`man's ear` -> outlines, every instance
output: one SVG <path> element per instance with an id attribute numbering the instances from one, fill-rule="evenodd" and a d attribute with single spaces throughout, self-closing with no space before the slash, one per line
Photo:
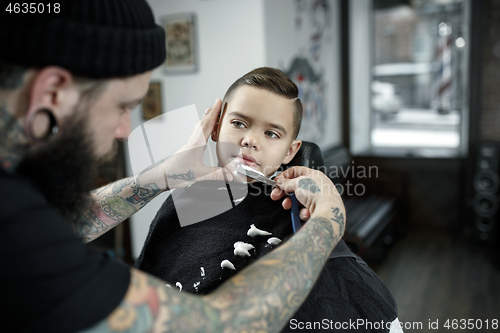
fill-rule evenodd
<path id="1" fill-rule="evenodd" d="M 302 144 L 302 141 L 300 140 L 294 140 L 291 144 L 283 161 L 282 164 L 288 164 L 295 156 L 299 150 Z"/>
<path id="2" fill-rule="evenodd" d="M 66 117 L 77 102 L 80 95 L 75 87 L 74 89 L 74 82 L 73 75 L 68 71 L 62 68 L 53 66 L 49 66 L 42 69 L 33 77 L 31 86 L 27 118 L 28 118 L 34 113 L 41 109 L 47 109 L 51 111 L 57 120 Z"/>
<path id="3" fill-rule="evenodd" d="M 24 124 L 23 128 L 26 135 L 33 141 L 43 141 L 48 139 L 50 135 L 55 134 L 62 124 L 61 120 L 67 117 L 71 113 L 78 101 L 79 97 L 79 92 L 74 83 L 73 75 L 68 71 L 62 68 L 53 66 L 48 66 L 36 72 L 30 80 L 30 84 L 27 92 L 29 95 L 27 109 L 23 119 Z"/>

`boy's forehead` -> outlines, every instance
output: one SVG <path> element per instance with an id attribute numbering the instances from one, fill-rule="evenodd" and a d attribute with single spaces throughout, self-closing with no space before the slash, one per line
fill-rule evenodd
<path id="1" fill-rule="evenodd" d="M 265 120 L 271 120 L 274 122 L 278 122 L 286 128 L 287 132 L 293 132 L 293 115 L 295 107 L 293 100 L 264 89 L 247 85 L 243 85 L 234 91 L 227 103 L 225 115 L 226 115 L 236 112 L 240 114 L 244 114 L 250 117 Z"/>

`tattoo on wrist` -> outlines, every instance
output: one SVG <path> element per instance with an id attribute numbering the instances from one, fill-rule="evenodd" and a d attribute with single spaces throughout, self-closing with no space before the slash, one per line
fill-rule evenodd
<path id="1" fill-rule="evenodd" d="M 132 184 L 134 180 L 133 177 L 129 177 L 116 182 L 113 184 L 112 191 L 113 194 L 119 194 L 123 189 L 123 188 Z"/>
<path id="2" fill-rule="evenodd" d="M 195 180 L 194 174 L 190 169 L 187 173 L 181 174 L 176 174 L 168 175 L 167 177 L 174 180 L 178 180 L 191 181 Z"/>
<path id="3" fill-rule="evenodd" d="M 132 215 L 144 206 L 161 192 L 161 190 L 157 185 L 153 183 L 140 187 L 135 184 L 131 185 L 132 191 L 132 195 L 125 198 L 119 195 L 118 195 L 124 187 L 129 186 L 133 183 L 133 179 L 125 179 L 113 185 L 112 193 L 102 193 L 99 197 L 99 201 L 101 209 L 107 216 L 118 222 L 120 222 Z"/>
<path id="4" fill-rule="evenodd" d="M 134 205 L 139 205 L 142 207 L 156 196 L 161 190 L 156 184 L 152 183 L 140 187 L 136 186 L 132 186 L 133 190 L 133 195 L 126 198 L 127 202 Z"/>
<path id="5" fill-rule="evenodd" d="M 340 210 L 339 208 L 334 208 L 332 212 L 333 212 L 334 216 L 332 219 L 335 222 L 339 224 L 340 228 L 340 232 L 344 232 L 345 230 L 345 220 L 344 216 Z"/>
<path id="6" fill-rule="evenodd" d="M 308 179 L 301 179 L 299 182 L 298 187 L 300 188 L 308 191 L 314 193 L 320 192 L 320 190 L 316 183 L 312 180 L 307 178 Z"/>
<path id="7" fill-rule="evenodd" d="M 118 196 L 111 194 L 106 194 L 101 196 L 100 197 L 100 206 L 102 211 L 109 217 L 118 222 L 120 222 L 135 212 L 134 208 L 126 202 L 126 200 Z"/>
<path id="8" fill-rule="evenodd" d="M 108 226 L 95 216 L 93 212 L 89 210 L 83 214 L 83 215 L 80 219 L 76 219 L 74 223 L 74 227 L 79 235 L 82 237 L 84 242 L 90 241 L 95 236 L 104 232 L 108 230 Z"/>
<path id="9" fill-rule="evenodd" d="M 316 227 L 313 233 L 315 235 L 321 236 L 321 238 L 317 238 L 313 243 L 312 241 L 314 247 L 318 247 L 323 253 L 327 243 L 328 245 L 331 241 L 326 238 L 332 237 L 335 244 L 340 240 L 340 236 L 333 231 L 332 225 L 330 220 L 326 218 L 319 216 L 321 217 L 315 217 L 309 220 L 320 225 L 321 226 Z M 318 241 L 321 240 L 321 242 Z"/>

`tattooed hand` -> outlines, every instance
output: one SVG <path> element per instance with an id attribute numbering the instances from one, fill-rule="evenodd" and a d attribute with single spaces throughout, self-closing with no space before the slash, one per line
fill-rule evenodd
<path id="1" fill-rule="evenodd" d="M 334 222 L 340 225 L 342 232 L 344 228 L 345 209 L 341 197 L 333 183 L 329 178 L 320 171 L 311 169 L 304 167 L 293 167 L 285 171 L 275 178 L 276 182 L 281 189 L 277 189 L 273 190 L 271 197 L 274 201 L 283 198 L 287 192 L 294 192 L 299 202 L 304 206 L 307 213 L 301 211 L 301 218 L 305 221 L 309 216 L 313 216 L 316 211 L 320 210 L 325 211 L 330 210 L 329 214 L 331 214 L 331 207 L 335 207 Z M 289 197 L 285 197 L 283 201 L 283 206 L 286 210 L 291 208 L 291 201 Z M 308 217 L 303 219 L 304 215 Z"/>
<path id="2" fill-rule="evenodd" d="M 207 180 L 233 180 L 233 175 L 228 171 L 223 168 L 209 167 L 205 166 L 203 162 L 203 157 L 207 142 L 216 124 L 222 103 L 220 99 L 217 99 L 212 108 L 207 109 L 200 122 L 195 128 L 187 144 L 165 161 L 162 164 L 163 181 L 167 190 L 179 187 L 185 187 L 196 181 Z"/>

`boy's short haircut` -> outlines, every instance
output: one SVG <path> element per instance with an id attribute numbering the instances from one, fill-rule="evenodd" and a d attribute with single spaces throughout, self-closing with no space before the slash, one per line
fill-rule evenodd
<path id="1" fill-rule="evenodd" d="M 297 85 L 280 70 L 275 68 L 265 67 L 260 67 L 249 72 L 234 82 L 227 91 L 224 97 L 224 102 L 228 102 L 230 99 L 233 92 L 238 88 L 244 85 L 248 85 L 267 90 L 286 98 L 295 100 L 294 105 L 294 119 L 293 123 L 294 127 L 293 138 L 295 139 L 299 133 L 302 119 L 302 104 L 298 96 L 298 90 Z"/>

